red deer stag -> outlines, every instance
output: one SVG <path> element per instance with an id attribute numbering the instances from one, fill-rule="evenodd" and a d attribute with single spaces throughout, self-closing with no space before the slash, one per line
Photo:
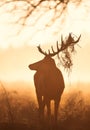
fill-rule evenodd
<path id="1" fill-rule="evenodd" d="M 78 37 L 76 41 L 71 37 L 71 33 L 70 33 L 68 38 L 65 43 L 62 38 L 61 36 L 61 46 L 60 48 L 57 41 L 57 51 L 55 52 L 53 48 L 54 47 L 50 47 L 52 48 L 52 52 L 51 54 L 50 49 L 48 53 L 47 53 L 42 50 L 40 46 L 38 46 L 38 51 L 44 55 L 46 57 L 40 61 L 33 64 L 30 64 L 29 67 L 31 70 L 36 70 L 36 72 L 34 76 L 34 82 L 36 90 L 37 99 L 39 107 L 39 111 L 40 117 L 43 117 L 44 115 L 44 109 L 46 104 L 47 108 L 47 114 L 49 118 L 51 114 L 51 110 L 50 103 L 52 99 L 54 102 L 54 118 L 56 123 L 57 119 L 57 116 L 59 104 L 61 97 L 62 94 L 65 87 L 64 80 L 63 76 L 61 72 L 57 67 L 55 63 L 54 59 L 50 58 L 52 57 L 59 53 L 60 52 L 66 49 L 73 44 L 77 43 L 79 40 L 81 36 Z"/>

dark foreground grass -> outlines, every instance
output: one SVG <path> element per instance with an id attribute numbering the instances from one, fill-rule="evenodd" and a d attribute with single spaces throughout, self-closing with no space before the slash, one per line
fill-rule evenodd
<path id="1" fill-rule="evenodd" d="M 90 130 L 90 100 L 88 95 L 86 98 L 84 97 L 82 92 L 81 91 L 73 92 L 66 94 L 63 95 L 61 103 L 59 110 L 57 127 L 53 125 L 53 121 L 52 119 L 50 124 L 45 118 L 45 120 L 40 122 L 40 121 L 38 117 L 38 110 L 36 102 L 31 98 L 27 95 L 20 95 L 15 91 L 8 93 L 8 97 L 9 105 L 8 107 L 7 101 L 2 91 L 0 94 L 0 130 Z"/>

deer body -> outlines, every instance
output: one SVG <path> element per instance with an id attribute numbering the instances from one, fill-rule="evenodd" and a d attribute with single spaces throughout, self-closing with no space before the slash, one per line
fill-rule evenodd
<path id="1" fill-rule="evenodd" d="M 45 105 L 46 105 L 49 112 L 48 111 L 48 116 L 49 116 L 51 112 L 50 109 L 51 109 L 50 106 L 50 101 L 53 100 L 54 100 L 55 106 L 55 112 L 56 110 L 55 118 L 57 121 L 57 116 L 58 108 L 61 97 L 62 94 L 65 86 L 64 84 L 64 80 L 61 72 L 56 66 L 55 61 L 49 56 L 44 56 L 46 57 L 42 60 L 36 63 L 29 65 L 29 68 L 32 70 L 36 70 L 36 72 L 34 76 L 34 83 L 35 85 L 37 98 L 39 106 L 40 114 L 43 114 Z"/>
<path id="2" fill-rule="evenodd" d="M 55 52 L 53 48 L 54 47 L 51 47 L 52 51 L 52 53 L 51 54 L 49 49 L 48 53 L 44 52 L 39 45 L 38 48 L 39 52 L 43 54 L 46 57 L 40 61 L 33 64 L 30 64 L 29 67 L 31 70 L 36 70 L 36 72 L 34 76 L 34 82 L 36 90 L 37 99 L 39 107 L 39 113 L 40 117 L 43 117 L 44 115 L 44 109 L 46 105 L 47 107 L 47 114 L 50 119 L 51 111 L 50 103 L 52 99 L 54 102 L 54 112 L 55 122 L 57 122 L 57 118 L 59 103 L 63 92 L 65 87 L 64 80 L 63 76 L 61 72 L 57 67 L 53 58 L 52 57 L 56 55 L 60 52 L 63 51 L 68 48 L 68 47 L 73 45 L 73 47 L 75 43 L 76 44 L 79 40 L 81 36 L 80 34 L 79 38 L 75 41 L 72 37 L 70 33 L 69 36 L 67 40 L 67 41 L 64 42 L 61 36 L 61 44 L 60 48 L 57 41 L 57 51 Z"/>

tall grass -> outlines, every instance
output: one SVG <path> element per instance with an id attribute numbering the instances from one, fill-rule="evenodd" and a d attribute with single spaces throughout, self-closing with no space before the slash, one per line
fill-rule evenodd
<path id="1" fill-rule="evenodd" d="M 0 120 L 1 124 L 3 122 L 18 124 L 25 124 L 29 129 L 40 130 L 45 130 L 49 129 L 48 124 L 48 122 L 41 124 L 38 117 L 38 107 L 35 101 L 35 100 L 31 99 L 33 98 L 27 95 L 28 94 L 21 95 L 16 91 L 12 91 L 10 92 L 5 89 L 5 86 L 1 85 L 0 98 Z M 62 129 L 60 130 L 90 130 L 90 100 L 88 95 L 86 99 L 82 91 L 75 91 L 73 92 L 64 93 L 64 94 L 61 101 L 59 109 L 58 118 L 58 125 L 56 130 Z M 53 126 L 51 129 L 53 130 Z M 88 101 L 87 99 L 88 97 Z"/>
<path id="2" fill-rule="evenodd" d="M 14 123 L 12 110 L 11 107 L 8 95 L 8 93 L 5 88 L 1 81 L 0 80 L 0 84 L 2 89 L 2 94 L 4 95 L 2 95 L 4 99 L 4 101 L 7 107 L 8 115 L 9 122 L 12 124 Z M 1 103 L 1 105 L 2 105 L 2 104 Z M 3 107 L 2 108 L 3 110 Z"/>

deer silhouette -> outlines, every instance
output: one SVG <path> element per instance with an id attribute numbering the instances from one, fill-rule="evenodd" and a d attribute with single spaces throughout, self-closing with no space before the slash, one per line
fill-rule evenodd
<path id="1" fill-rule="evenodd" d="M 54 102 L 54 118 L 56 123 L 57 121 L 58 109 L 62 94 L 64 90 L 65 86 L 64 79 L 62 73 L 57 67 L 53 58 L 52 57 L 56 55 L 62 51 L 68 48 L 68 46 L 73 45 L 71 44 L 76 44 L 79 40 L 81 36 L 75 40 L 71 37 L 71 33 L 66 41 L 67 42 L 64 42 L 62 36 L 61 39 L 61 46 L 59 47 L 58 41 L 57 44 L 57 51 L 54 51 L 53 47 L 50 48 L 52 48 L 52 52 L 51 53 L 49 49 L 48 52 L 49 53 L 44 52 L 41 48 L 42 47 L 38 46 L 38 51 L 44 55 L 45 56 L 44 59 L 33 64 L 30 64 L 28 67 L 32 70 L 36 70 L 36 72 L 34 76 L 34 82 L 36 90 L 37 99 L 39 107 L 39 114 L 40 118 L 44 116 L 44 111 L 45 105 L 47 108 L 47 114 L 50 119 L 51 114 L 51 110 L 50 103 L 52 99 Z"/>

